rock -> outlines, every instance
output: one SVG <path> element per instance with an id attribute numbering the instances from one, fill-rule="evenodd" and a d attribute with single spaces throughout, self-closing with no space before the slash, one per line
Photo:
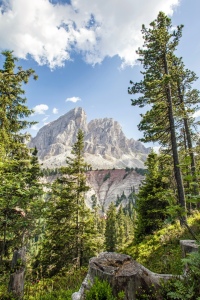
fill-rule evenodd
<path id="1" fill-rule="evenodd" d="M 84 294 L 85 290 L 88 290 L 92 279 L 90 276 L 90 274 L 88 273 L 85 278 L 83 282 L 82 283 L 81 287 L 78 292 L 73 293 L 72 298 L 72 300 L 82 300 L 84 298 Z"/>
<path id="2" fill-rule="evenodd" d="M 83 109 L 79 107 L 70 111 L 56 120 L 46 125 L 40 129 L 36 137 L 32 138 L 28 146 L 32 148 L 36 146 L 38 150 L 38 156 L 40 161 L 43 165 L 43 167 L 54 168 L 65 164 L 66 157 L 71 155 L 72 146 L 76 140 L 78 130 L 80 129 L 84 132 L 85 140 L 85 159 L 90 165 L 91 163 L 93 169 L 110 169 L 114 168 L 136 167 L 143 168 L 147 156 L 150 151 L 150 148 L 145 148 L 141 142 L 126 138 L 119 123 L 111 118 L 96 119 L 87 123 L 87 116 Z"/>
<path id="3" fill-rule="evenodd" d="M 180 240 L 180 242 L 182 253 L 182 257 L 185 258 L 187 257 L 187 255 L 193 252 L 197 252 L 199 247 L 199 246 L 196 242 L 196 240 Z M 189 267 L 187 263 L 186 263 L 184 267 L 183 273 L 185 277 L 189 271 Z"/>
<path id="4" fill-rule="evenodd" d="M 200 246 L 196 244 L 196 240 L 180 240 L 180 243 L 182 251 L 182 256 L 184 259 L 187 255 L 188 254 L 192 252 L 197 252 L 199 247 Z"/>
<path id="5" fill-rule="evenodd" d="M 84 196 L 85 200 L 85 204 L 86 204 L 88 208 L 92 209 L 92 196 L 95 195 L 97 202 L 97 206 L 99 207 L 99 211 L 101 214 L 102 208 L 105 212 L 109 206 L 111 202 L 116 203 L 118 196 L 120 197 L 124 194 L 124 199 L 118 204 L 118 208 L 121 204 L 123 208 L 127 206 L 130 202 L 129 196 L 133 190 L 137 193 L 140 185 L 144 177 L 136 172 L 135 170 L 131 170 L 127 172 L 125 169 L 112 169 L 110 170 L 94 170 L 86 172 L 86 178 L 87 184 L 90 188 L 90 190 L 86 192 Z M 53 176 L 44 177 L 40 180 L 43 184 L 52 183 L 57 177 L 57 175 L 51 175 Z M 106 180 L 103 179 L 109 174 L 110 174 L 109 178 Z M 134 199 L 131 201 L 135 201 Z"/>
<path id="6" fill-rule="evenodd" d="M 97 204 L 106 211 L 111 202 L 116 202 L 118 195 L 119 197 L 123 194 L 127 197 L 120 203 L 123 207 L 128 204 L 128 197 L 131 193 L 133 188 L 137 194 L 139 186 L 144 178 L 145 177 L 139 174 L 134 170 L 128 172 L 124 169 L 116 169 L 114 170 L 102 170 L 88 171 L 86 175 L 87 175 L 87 184 L 91 187 L 90 191 L 86 193 L 85 198 L 86 203 L 88 207 L 92 208 L 91 196 L 95 194 L 97 199 Z M 105 179 L 108 174 L 110 175 L 105 181 Z"/>
<path id="7" fill-rule="evenodd" d="M 113 293 L 116 297 L 120 291 L 124 291 L 125 295 L 124 300 L 135 300 L 138 292 L 139 294 L 141 290 L 146 291 L 155 289 L 155 291 L 159 289 L 161 279 L 165 281 L 173 277 L 173 275 L 163 274 L 157 274 L 152 272 L 140 264 L 133 260 L 130 256 L 122 254 L 115 253 L 103 252 L 98 257 L 94 257 L 90 259 L 89 264 L 89 270 L 87 275 L 79 291 L 71 296 L 73 300 L 83 300 L 86 292 L 91 286 L 94 282 L 95 277 L 99 277 L 97 278 L 108 281 L 112 287 Z"/>
<path id="8" fill-rule="evenodd" d="M 35 138 L 32 138 L 29 144 L 30 147 L 37 147 L 40 160 L 45 160 L 51 157 L 54 157 L 64 152 L 71 152 L 71 146 L 75 143 L 77 134 L 80 127 L 84 132 L 87 132 L 87 126 L 86 121 L 87 121 L 85 112 L 80 108 L 76 108 L 70 111 L 65 115 L 50 123 L 41 128 Z"/>

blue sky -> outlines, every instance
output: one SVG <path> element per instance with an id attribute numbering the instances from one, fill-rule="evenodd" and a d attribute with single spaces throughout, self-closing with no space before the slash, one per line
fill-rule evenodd
<path id="1" fill-rule="evenodd" d="M 116 119 L 121 125 L 125 134 L 129 138 L 139 139 L 142 135 L 137 128 L 140 118 L 141 109 L 131 106 L 130 96 L 127 92 L 130 80 L 137 82 L 141 77 L 140 72 L 141 68 L 136 62 L 137 57 L 134 51 L 142 45 L 141 32 L 141 27 L 143 23 L 147 26 L 153 20 L 161 10 L 170 15 L 174 26 L 184 23 L 183 35 L 178 50 L 178 54 L 183 57 L 186 67 L 200 75 L 200 20 L 199 16 L 200 6 L 199 0 L 107 0 L 0 0 L 0 46 L 1 50 L 9 49 L 14 51 L 15 56 L 19 57 L 19 65 L 26 69 L 32 67 L 40 78 L 36 81 L 31 80 L 25 87 L 28 107 L 35 109 L 35 113 L 30 119 L 40 122 L 30 130 L 31 134 L 36 135 L 38 129 L 74 108 L 80 105 L 85 110 L 88 120 L 107 117 Z M 194 87 L 199 88 L 199 80 Z M 0 64 L 4 60 L 1 55 Z"/>

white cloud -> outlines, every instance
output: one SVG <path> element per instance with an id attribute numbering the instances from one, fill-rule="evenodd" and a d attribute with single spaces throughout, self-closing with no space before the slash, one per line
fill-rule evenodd
<path id="1" fill-rule="evenodd" d="M 58 109 L 57 108 L 53 108 L 52 112 L 54 113 L 52 114 L 58 114 Z"/>
<path id="2" fill-rule="evenodd" d="M 159 154 L 160 152 L 161 147 L 159 146 L 154 146 L 152 147 L 155 153 Z"/>
<path id="3" fill-rule="evenodd" d="M 42 119 L 42 122 L 45 123 L 45 122 L 49 117 L 50 116 L 46 116 L 46 117 Z"/>
<path id="4" fill-rule="evenodd" d="M 193 117 L 196 118 L 200 117 L 200 110 L 199 110 L 197 111 L 193 114 Z"/>
<path id="5" fill-rule="evenodd" d="M 67 97 L 66 102 L 70 101 L 76 103 L 77 101 L 81 101 L 81 98 L 79 97 L 70 97 L 72 98 L 68 98 Z"/>
<path id="6" fill-rule="evenodd" d="M 38 131 L 40 128 L 38 124 L 33 125 L 31 126 L 31 130 Z"/>
<path id="7" fill-rule="evenodd" d="M 2 2 L 7 5 L 0 10 L 0 31 L 1 49 L 12 49 L 19 58 L 26 58 L 29 53 L 40 65 L 46 64 L 52 68 L 63 66 L 66 60 L 70 60 L 70 54 L 72 49 L 82 54 L 84 58 L 87 62 L 92 64 L 99 63 L 107 56 L 112 57 L 117 55 L 122 59 L 123 65 L 134 65 L 136 57 L 135 50 L 142 44 L 141 31 L 141 26 L 144 22 L 147 26 L 156 17 L 159 11 L 163 11 L 167 14 L 172 14 L 174 6 L 179 5 L 179 0 L 131 0 L 127 1 L 115 0 L 71 0 L 71 5 L 65 4 L 54 5 L 47 0 L 36 0 L 32 1 L 22 0 L 8 0 Z"/>
<path id="8" fill-rule="evenodd" d="M 34 110 L 34 114 L 45 114 L 45 110 L 46 111 L 50 108 L 45 104 L 39 104 L 41 105 L 37 105 L 32 109 Z"/>

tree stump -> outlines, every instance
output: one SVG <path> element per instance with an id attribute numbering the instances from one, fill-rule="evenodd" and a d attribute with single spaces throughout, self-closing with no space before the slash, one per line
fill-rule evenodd
<path id="1" fill-rule="evenodd" d="M 91 258 L 89 262 L 89 270 L 87 275 L 79 291 L 71 296 L 73 300 L 83 300 L 87 289 L 88 291 L 94 282 L 95 277 L 99 277 L 97 278 L 108 281 L 112 287 L 114 296 L 116 296 L 120 291 L 124 291 L 125 295 L 124 300 L 135 300 L 137 295 L 141 293 L 141 291 L 145 292 L 151 290 L 156 292 L 159 288 L 161 279 L 165 281 L 173 277 L 173 275 L 163 274 L 157 274 L 152 272 L 140 264 L 133 260 L 130 256 L 111 252 L 103 252 L 97 257 Z"/>

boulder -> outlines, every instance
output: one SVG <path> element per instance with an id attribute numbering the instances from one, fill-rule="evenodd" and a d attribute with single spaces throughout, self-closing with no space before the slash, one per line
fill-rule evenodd
<path id="1" fill-rule="evenodd" d="M 193 252 L 197 252 L 199 247 L 199 246 L 200 245 L 196 244 L 196 240 L 180 240 L 180 242 L 182 253 L 182 257 L 185 258 L 187 257 L 187 255 Z M 186 277 L 189 271 L 189 265 L 186 263 L 184 267 L 183 273 Z"/>
<path id="2" fill-rule="evenodd" d="M 199 245 L 197 245 L 195 240 L 180 240 L 180 243 L 182 252 L 182 256 L 184 259 L 187 255 L 188 254 L 192 252 L 197 252 L 198 250 Z"/>

